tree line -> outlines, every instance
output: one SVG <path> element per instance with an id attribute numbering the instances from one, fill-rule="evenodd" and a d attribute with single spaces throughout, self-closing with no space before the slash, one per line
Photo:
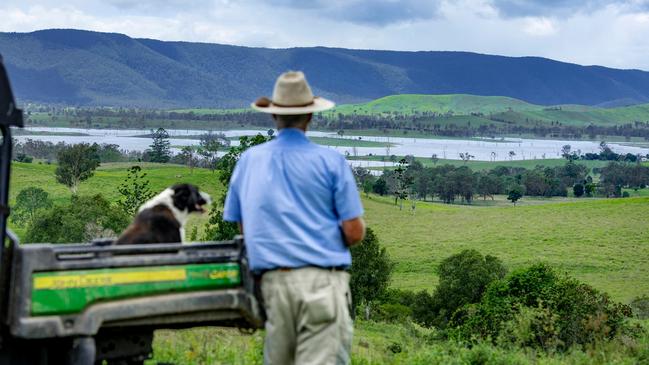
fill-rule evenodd
<path id="1" fill-rule="evenodd" d="M 641 165 L 638 161 L 633 163 L 613 161 L 606 166 L 592 171 L 584 165 L 571 160 L 567 161 L 565 165 L 556 167 L 538 166 L 532 169 L 517 167 L 499 166 L 489 170 L 474 171 L 467 166 L 455 166 L 447 164 L 439 166 L 425 167 L 418 160 L 404 158 L 399 161 L 396 169 L 385 171 L 381 176 L 375 177 L 366 168 L 358 167 L 353 169 L 360 189 L 366 194 L 372 193 L 393 196 L 397 205 L 400 201 L 402 207 L 405 200 L 439 200 L 448 204 L 458 202 L 469 204 L 476 198 L 493 200 L 495 195 L 506 195 L 514 203 L 523 196 L 548 197 L 567 197 L 570 191 L 576 197 L 586 196 L 623 197 L 623 188 L 640 189 L 649 185 L 649 167 Z M 593 178 L 593 172 L 601 175 L 597 183 Z"/>

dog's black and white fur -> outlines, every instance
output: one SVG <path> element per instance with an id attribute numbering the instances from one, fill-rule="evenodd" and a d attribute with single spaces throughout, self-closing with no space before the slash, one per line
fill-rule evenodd
<path id="1" fill-rule="evenodd" d="M 211 204 L 211 199 L 208 194 L 200 191 L 196 186 L 189 184 L 178 184 L 166 189 L 141 206 L 133 222 L 114 243 L 117 244 L 136 244 L 159 243 L 175 243 L 184 241 L 184 226 L 191 213 L 201 213 L 205 211 L 204 206 Z"/>

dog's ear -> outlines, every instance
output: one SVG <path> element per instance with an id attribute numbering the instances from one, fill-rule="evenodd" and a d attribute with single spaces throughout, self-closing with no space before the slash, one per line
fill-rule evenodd
<path id="1" fill-rule="evenodd" d="M 192 190 L 196 188 L 189 184 L 179 184 L 172 187 L 173 193 L 172 200 L 173 198 L 173 204 L 179 211 L 190 210 L 188 209 L 195 204 L 191 200 Z"/>

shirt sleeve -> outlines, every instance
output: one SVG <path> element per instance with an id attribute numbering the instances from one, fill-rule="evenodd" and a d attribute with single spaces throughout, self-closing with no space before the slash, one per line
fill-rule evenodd
<path id="1" fill-rule="evenodd" d="M 241 182 L 241 159 L 236 165 L 230 180 L 229 186 L 224 206 L 223 220 L 230 222 L 242 222 L 241 205 L 239 192 L 240 188 L 239 185 Z"/>
<path id="2" fill-rule="evenodd" d="M 336 211 L 340 220 L 344 221 L 362 216 L 364 211 L 361 202 L 360 197 L 351 168 L 348 164 L 346 159 L 342 158 L 334 184 L 334 202 Z"/>

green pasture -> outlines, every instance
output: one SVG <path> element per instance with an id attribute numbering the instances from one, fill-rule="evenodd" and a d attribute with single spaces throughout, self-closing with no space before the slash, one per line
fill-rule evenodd
<path id="1" fill-rule="evenodd" d="M 127 175 L 127 169 L 131 166 L 140 165 L 150 181 L 151 190 L 157 193 L 174 184 L 186 182 L 194 184 L 215 197 L 219 196 L 223 188 L 218 181 L 216 173 L 205 169 L 194 169 L 192 173 L 188 167 L 179 165 L 147 163 L 104 163 L 98 168 L 93 177 L 79 185 L 79 195 L 86 195 L 101 194 L 112 202 L 119 199 L 118 187 L 124 180 Z M 32 186 L 40 187 L 50 194 L 51 198 L 55 204 L 63 204 L 70 199 L 71 193 L 67 187 L 56 182 L 55 173 L 56 166 L 36 163 L 21 163 L 13 162 L 11 173 L 10 204 L 13 204 L 18 193 L 24 188 Z M 10 221 L 10 226 L 20 237 L 24 232 L 24 228 L 13 226 Z M 207 218 L 202 216 L 197 216 L 191 221 L 203 223 Z"/>
<path id="2" fill-rule="evenodd" d="M 499 256 L 511 269 L 539 261 L 546 261 L 587 282 L 598 288 L 610 292 L 617 300 L 628 301 L 638 295 L 649 294 L 649 232 L 645 220 L 649 212 L 649 193 L 645 190 L 631 191 L 632 199 L 586 199 L 564 198 L 542 199 L 523 198 L 519 206 L 513 207 L 500 197 L 493 201 L 476 200 L 472 206 L 445 205 L 440 203 L 417 202 L 415 213 L 411 212 L 409 202 L 401 212 L 390 197 L 371 196 L 363 199 L 367 221 L 397 263 L 393 283 L 394 287 L 431 290 L 436 284 L 436 268 L 441 259 L 467 248 L 475 248 L 483 253 Z M 222 190 L 215 173 L 197 167 L 192 174 L 186 166 L 140 163 L 155 192 L 179 182 L 193 183 L 214 196 L 218 196 Z M 70 196 L 69 190 L 54 179 L 55 165 L 14 163 L 12 169 L 11 202 L 23 187 L 38 186 L 47 191 L 56 203 L 64 203 Z M 112 163 L 102 165 L 90 179 L 80 185 L 79 194 L 102 194 L 110 200 L 118 200 L 117 188 L 126 176 L 126 170 L 133 163 Z M 202 223 L 207 217 L 202 217 L 195 222 Z"/>
<path id="3" fill-rule="evenodd" d="M 601 344 L 586 351 L 575 349 L 566 353 L 545 353 L 532 349 L 505 349 L 482 343 L 468 347 L 450 340 L 439 340 L 439 334 L 433 329 L 423 328 L 410 323 L 376 323 L 356 319 L 351 357 L 353 365 L 395 364 L 406 365 L 440 365 L 507 364 L 517 365 L 530 364 L 553 365 L 563 364 L 580 365 L 603 365 L 613 364 L 626 365 L 643 364 L 642 359 L 649 355 L 649 338 L 646 334 L 639 338 L 635 345 L 636 350 L 626 351 L 616 342 Z M 244 334 L 235 329 L 221 328 L 198 328 L 186 330 L 171 330 L 157 331 L 154 342 L 154 359 L 145 363 L 152 365 L 163 363 L 172 363 L 178 365 L 211 364 L 228 365 L 261 365 L 263 361 L 263 330 L 252 334 Z M 646 321 L 640 325 L 647 326 Z"/>
<path id="4" fill-rule="evenodd" d="M 614 300 L 628 302 L 634 297 L 649 293 L 649 231 L 646 221 L 649 211 L 649 192 L 640 189 L 636 194 L 642 196 L 623 199 L 525 198 L 515 207 L 499 196 L 493 203 L 476 201 L 474 205 L 446 205 L 441 203 L 417 202 L 415 212 L 406 203 L 401 211 L 391 198 L 372 195 L 363 198 L 368 226 L 374 230 L 396 264 L 391 286 L 395 288 L 433 290 L 437 282 L 436 268 L 442 259 L 468 248 L 499 257 L 510 270 L 541 261 L 546 262 L 575 277 L 611 294 Z M 524 349 L 505 349 L 482 343 L 470 348 L 450 341 L 440 340 L 436 330 L 422 328 L 412 324 L 393 324 L 356 321 L 352 359 L 354 364 L 470 364 L 474 363 L 541 364 L 636 364 L 641 355 L 629 353 L 614 343 L 598 345 L 596 351 L 575 350 L 565 354 L 546 354 Z M 186 364 L 262 364 L 263 331 L 248 336 L 235 329 L 211 328 L 173 331 L 157 331 L 154 344 L 154 359 L 149 364 L 163 363 Z M 192 174 L 186 166 L 143 163 L 142 167 L 150 179 L 153 190 L 158 191 L 177 182 L 192 182 L 216 197 L 222 190 L 214 172 L 196 168 Z M 54 180 L 55 165 L 14 163 L 12 171 L 12 201 L 22 187 L 39 186 L 50 193 L 55 202 L 61 203 L 70 197 L 69 190 Z M 112 200 L 118 199 L 117 187 L 123 180 L 130 163 L 103 164 L 94 176 L 80 186 L 80 194 L 100 193 Z M 639 352 L 649 347 L 649 338 L 645 334 L 636 345 Z M 204 216 L 190 223 L 190 227 L 204 223 Z"/>
<path id="5" fill-rule="evenodd" d="M 469 248 L 501 258 L 510 269 L 521 267 L 540 261 L 546 262 L 612 295 L 614 299 L 626 302 L 637 296 L 649 293 L 649 231 L 645 219 L 649 213 L 649 197 L 618 199 L 584 200 L 565 202 L 547 199 L 554 204 L 539 204 L 538 200 L 532 205 L 482 207 L 478 206 L 452 206 L 439 203 L 417 203 L 415 213 L 407 203 L 401 212 L 390 197 L 372 196 L 364 200 L 368 225 L 373 228 L 396 263 L 392 286 L 397 288 L 433 290 L 437 282 L 436 267 L 443 258 Z"/>

